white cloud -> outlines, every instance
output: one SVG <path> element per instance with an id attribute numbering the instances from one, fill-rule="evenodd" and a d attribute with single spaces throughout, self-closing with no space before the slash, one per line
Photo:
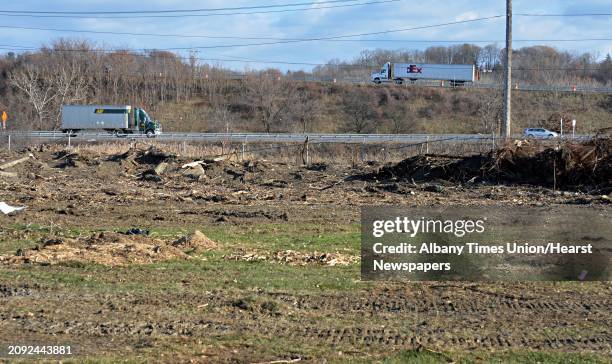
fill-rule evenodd
<path id="1" fill-rule="evenodd" d="M 504 14 L 505 5 L 502 1 L 466 0 L 447 1 L 439 0 L 416 2 L 406 0 L 397 2 L 346 8 L 324 9 L 295 12 L 210 17 L 170 18 L 82 19 L 1 18 L 4 24 L 9 25 L 145 33 L 163 33 L 199 35 L 292 38 L 303 38 L 344 34 L 365 33 L 474 19 L 479 17 Z M 422 48 L 429 44 L 413 43 L 305 42 L 304 43 L 215 49 L 204 49 L 199 52 L 200 57 L 207 58 L 223 55 L 234 57 L 319 63 L 335 58 L 352 59 L 364 48 Z M 84 34 L 13 30 L 0 28 L 0 40 L 6 44 L 37 45 L 58 37 L 89 38 L 109 46 L 129 46 L 135 48 L 161 48 L 221 45 L 259 42 L 246 40 L 225 40 L 198 38 L 182 38 Z M 203 1 L 155 0 L 148 1 L 102 0 L 89 1 L 75 0 L 57 0 L 45 6 L 34 0 L 24 0 L 10 9 L 63 10 L 139 10 L 179 9 L 248 6 L 255 3 L 247 0 L 215 0 Z M 609 18 L 529 18 L 516 16 L 514 39 L 591 38 L 612 38 L 609 29 Z M 472 40 L 487 39 L 504 41 L 504 23 L 501 19 L 372 36 L 370 38 L 414 40 Z M 579 9 L 583 12 L 602 10 L 610 0 L 595 0 L 552 2 L 536 2 L 525 0 L 515 0 L 515 12 L 540 12 L 557 13 Z M 612 52 L 612 42 L 550 43 L 555 46 L 577 52 L 596 51 L 603 57 L 608 52 Z M 290 2 L 286 0 L 259 0 L 256 4 L 273 3 L 280 4 Z M 520 47 L 534 43 L 515 43 Z M 261 67 L 265 65 L 255 64 L 251 66 Z"/>
<path id="2" fill-rule="evenodd" d="M 480 17 L 475 11 L 467 11 L 469 12 L 465 12 L 459 15 L 454 19 L 457 21 L 461 21 L 472 20 L 476 19 Z"/>

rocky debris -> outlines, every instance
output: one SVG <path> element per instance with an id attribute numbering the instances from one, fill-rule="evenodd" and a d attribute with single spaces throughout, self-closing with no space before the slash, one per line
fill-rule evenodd
<path id="1" fill-rule="evenodd" d="M 162 162 L 158 164 L 153 170 L 155 173 L 156 174 L 161 176 L 166 170 L 168 168 L 169 164 L 165 162 Z"/>
<path id="2" fill-rule="evenodd" d="M 268 261 L 297 266 L 314 265 L 339 266 L 346 266 L 355 263 L 359 261 L 359 257 L 340 253 L 324 253 L 318 252 L 306 253 L 289 250 L 284 250 L 271 253 L 243 252 L 224 256 L 224 259 L 234 261 L 244 261 L 249 262 Z"/>
<path id="3" fill-rule="evenodd" d="M 204 169 L 201 164 L 195 164 L 195 165 L 184 168 L 183 175 L 192 179 L 197 180 L 198 180 L 206 176 Z"/>
<path id="4" fill-rule="evenodd" d="M 147 236 L 150 234 L 150 230 L 138 228 L 133 228 L 129 229 L 125 232 L 122 234 L 129 235 L 142 235 Z"/>
<path id="5" fill-rule="evenodd" d="M 172 246 L 179 248 L 184 251 L 193 252 L 199 252 L 211 250 L 216 248 L 217 244 L 212 240 L 205 235 L 199 230 L 195 230 L 192 234 L 182 237 L 172 242 Z"/>
<path id="6" fill-rule="evenodd" d="M 205 161 L 192 161 L 194 162 L 187 163 L 181 166 L 182 169 L 189 168 L 193 168 L 199 165 L 201 165 L 200 166 L 205 164 Z"/>
<path id="7" fill-rule="evenodd" d="M 327 164 L 323 163 L 313 163 L 306 166 L 305 165 L 305 169 L 312 171 L 316 171 L 321 172 L 326 171 L 328 167 Z"/>
<path id="8" fill-rule="evenodd" d="M 158 165 L 163 162 L 176 159 L 177 156 L 174 154 L 166 152 L 154 146 L 150 146 L 147 150 L 143 151 L 144 150 L 138 150 L 135 157 L 135 161 L 141 164 L 149 164 Z"/>
<path id="9" fill-rule="evenodd" d="M 444 192 L 444 187 L 440 185 L 436 184 L 429 184 L 424 187 L 423 190 L 429 192 L 441 193 Z"/>
<path id="10" fill-rule="evenodd" d="M 55 168 L 65 169 L 66 168 L 80 168 L 86 165 L 91 166 L 95 166 L 100 164 L 98 157 L 88 152 L 86 153 L 78 150 L 68 149 L 58 151 L 54 156 L 54 159 L 59 162 L 55 166 Z"/>
<path id="11" fill-rule="evenodd" d="M 178 158 L 175 154 L 164 151 L 154 146 L 149 146 L 146 150 L 138 146 L 131 146 L 126 152 L 113 155 L 107 158 L 108 161 L 119 162 L 128 162 L 134 165 L 146 164 L 159 166 L 162 162 L 166 162 L 175 160 Z"/>
<path id="12" fill-rule="evenodd" d="M 145 170 L 141 175 L 140 179 L 144 181 L 155 182 L 161 182 L 163 181 L 162 177 L 152 172 L 152 170 Z"/>

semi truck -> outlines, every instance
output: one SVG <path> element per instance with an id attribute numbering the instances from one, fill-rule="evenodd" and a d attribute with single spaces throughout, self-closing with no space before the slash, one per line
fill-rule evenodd
<path id="1" fill-rule="evenodd" d="M 85 130 L 88 131 L 106 131 L 117 135 L 136 134 L 144 134 L 150 138 L 160 134 L 162 127 L 160 123 L 152 119 L 144 109 L 133 107 L 129 105 L 62 105 L 61 130 L 66 133 L 74 133 Z"/>
<path id="2" fill-rule="evenodd" d="M 377 84 L 385 82 L 394 82 L 397 84 L 401 84 L 405 81 L 429 80 L 448 81 L 451 86 L 464 85 L 462 84 L 474 82 L 477 77 L 477 71 L 475 65 L 459 64 L 429 64 L 407 63 L 395 63 L 387 62 L 382 66 L 380 70 L 371 74 L 371 81 Z"/>

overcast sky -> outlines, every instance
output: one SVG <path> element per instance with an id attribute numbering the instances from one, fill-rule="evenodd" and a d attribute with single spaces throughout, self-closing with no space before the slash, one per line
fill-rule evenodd
<path id="1" fill-rule="evenodd" d="M 505 14 L 505 0 L 399 1 L 345 7 L 278 13 L 177 18 L 137 18 L 126 15 L 124 19 L 40 18 L 0 16 L 0 26 L 12 26 L 119 32 L 221 36 L 292 38 L 308 38 L 372 32 L 437 24 Z M 197 50 L 199 58 L 213 58 L 286 61 L 290 62 L 323 63 L 332 59 L 349 60 L 358 55 L 361 50 L 380 48 L 392 49 L 411 48 L 424 48 L 437 43 L 411 43 L 407 41 L 426 40 L 470 41 L 483 40 L 499 40 L 498 45 L 503 46 L 505 26 L 503 18 L 485 21 L 357 38 L 351 39 L 364 39 L 368 38 L 398 40 L 391 42 L 337 42 L 323 41 Z M 2 10 L 57 11 L 129 11 L 233 7 L 309 2 L 313 0 L 220 0 L 198 1 L 160 0 L 137 1 L 115 0 L 21 0 L 3 4 Z M 154 48 L 199 47 L 265 42 L 260 40 L 229 40 L 148 36 L 89 34 L 0 28 L 0 46 L 40 46 L 60 37 L 92 40 L 104 47 Z M 514 22 L 514 40 L 532 39 L 612 38 L 612 17 L 526 17 L 516 16 Z M 551 13 L 560 14 L 583 13 L 612 13 L 612 0 L 550 1 L 514 0 L 514 13 Z M 612 41 L 550 42 L 517 42 L 513 48 L 536 44 L 545 44 L 576 53 L 591 52 L 602 58 L 608 53 L 612 53 Z M 280 65 L 259 63 L 223 62 L 225 66 L 238 69 L 272 66 L 284 69 L 310 69 L 303 65 Z M 374 2 L 382 0 L 359 0 L 354 3 Z M 313 8 L 348 3 L 309 6 Z M 248 13 L 255 10 L 241 10 Z"/>

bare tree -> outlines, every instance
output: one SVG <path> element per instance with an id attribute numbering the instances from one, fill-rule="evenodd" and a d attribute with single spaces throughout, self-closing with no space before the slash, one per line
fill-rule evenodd
<path id="1" fill-rule="evenodd" d="M 500 125 L 503 113 L 502 92 L 501 88 L 496 88 L 488 92 L 483 92 L 478 96 L 477 111 L 481 129 L 484 134 L 496 134 Z"/>
<path id="2" fill-rule="evenodd" d="M 56 101 L 58 106 L 55 118 L 55 123 L 54 128 L 56 129 L 60 127 L 61 105 L 85 101 L 87 94 L 87 90 L 88 86 L 87 81 L 81 66 L 71 59 L 68 64 L 62 64 L 52 78 L 52 82 L 56 91 Z"/>
<path id="3" fill-rule="evenodd" d="M 417 120 L 414 113 L 410 112 L 409 108 L 405 103 L 397 102 L 393 102 L 389 104 L 386 114 L 391 123 L 390 127 L 392 134 L 401 134 L 405 133 L 414 132 L 417 126 Z"/>
<path id="4" fill-rule="evenodd" d="M 21 70 L 15 73 L 10 73 L 8 76 L 10 84 L 17 88 L 27 95 L 29 101 L 32 105 L 38 116 L 38 126 L 40 130 L 44 129 L 44 122 L 45 118 L 49 112 L 49 106 L 50 104 L 56 96 L 56 90 L 52 87 L 44 83 L 41 72 L 34 66 L 28 65 Z"/>
<path id="5" fill-rule="evenodd" d="M 317 119 L 321 111 L 321 106 L 319 102 L 310 91 L 303 89 L 296 92 L 293 96 L 294 96 L 290 103 L 290 113 L 294 120 L 299 126 L 301 132 L 306 133 L 310 131 L 312 122 Z"/>
<path id="6" fill-rule="evenodd" d="M 214 120 L 217 127 L 216 129 L 221 129 L 228 134 L 232 130 L 234 122 L 234 117 L 232 113 L 227 105 L 218 105 L 214 110 L 213 116 L 213 120 Z"/>
<path id="7" fill-rule="evenodd" d="M 282 123 L 282 116 L 288 109 L 292 94 L 294 90 L 293 86 L 287 83 L 281 78 L 279 74 L 269 72 L 258 77 L 258 78 L 249 80 L 249 87 L 247 93 L 250 103 L 259 113 L 261 122 L 264 129 L 267 133 L 270 133 L 274 125 Z"/>
<path id="8" fill-rule="evenodd" d="M 353 92 L 349 93 L 344 96 L 342 109 L 346 117 L 346 128 L 348 132 L 363 133 L 368 133 L 374 128 L 376 115 L 373 109 L 372 101 L 367 93 L 360 90 L 356 90 Z"/>

